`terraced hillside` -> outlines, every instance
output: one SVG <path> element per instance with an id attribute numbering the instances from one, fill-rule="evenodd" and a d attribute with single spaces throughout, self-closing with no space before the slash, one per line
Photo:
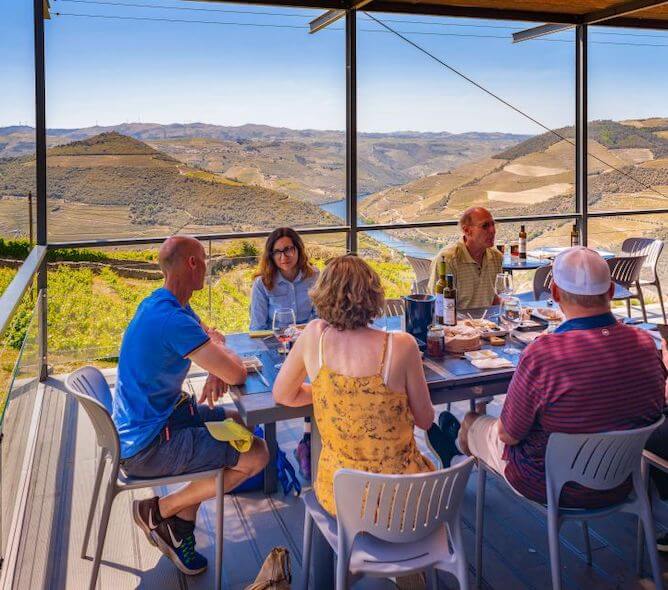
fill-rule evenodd
<path id="1" fill-rule="evenodd" d="M 51 215 L 57 216 L 61 209 L 81 211 L 87 207 L 97 208 L 98 219 L 87 221 L 104 226 L 106 221 L 105 210 L 99 207 L 109 208 L 110 216 L 120 216 L 119 225 L 125 224 L 128 230 L 159 228 L 213 226 L 235 230 L 247 230 L 274 227 L 283 220 L 301 226 L 335 223 L 335 219 L 317 207 L 273 190 L 230 180 L 222 176 L 195 169 L 133 138 L 112 132 L 48 149 L 48 180 Z M 25 197 L 30 189 L 34 191 L 34 159 L 29 156 L 0 161 L 0 176 L 4 205 Z M 80 219 L 82 227 L 71 227 L 73 237 L 87 232 L 85 215 Z"/>
<path id="2" fill-rule="evenodd" d="M 559 130 L 566 140 L 547 133 L 530 139 L 488 158 L 376 193 L 361 203 L 361 212 L 366 219 L 382 223 L 438 220 L 455 218 L 468 207 L 478 204 L 487 207 L 498 217 L 574 211 L 574 146 L 567 139 L 573 135 L 572 127 Z M 592 209 L 606 210 L 619 209 L 648 209 L 665 207 L 668 200 L 668 119 L 656 119 L 641 121 L 598 121 L 590 124 L 589 156 L 589 202 Z M 548 241 L 553 238 L 554 222 L 532 224 L 535 240 L 542 236 Z M 440 241 L 445 235 L 442 230 L 419 232 L 424 241 Z M 516 228 L 505 228 L 512 234 Z"/>

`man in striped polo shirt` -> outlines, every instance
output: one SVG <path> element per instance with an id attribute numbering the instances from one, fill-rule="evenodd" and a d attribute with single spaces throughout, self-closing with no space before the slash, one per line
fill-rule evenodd
<path id="1" fill-rule="evenodd" d="M 498 298 L 495 292 L 495 276 L 502 271 L 503 254 L 493 246 L 496 231 L 494 218 L 488 210 L 482 207 L 472 207 L 463 212 L 459 221 L 462 237 L 457 243 L 444 247 L 432 261 L 428 286 L 428 292 L 432 292 L 438 277 L 438 263 L 443 255 L 446 262 L 446 272 L 453 275 L 457 292 L 457 305 L 459 309 L 467 309 L 485 307 L 498 303 Z"/>
<path id="2" fill-rule="evenodd" d="M 516 491 L 534 501 L 546 503 L 544 460 L 548 439 L 551 432 L 588 433 L 633 429 L 649 425 L 660 418 L 664 402 L 666 370 L 652 338 L 642 330 L 617 322 L 610 310 L 610 301 L 614 293 L 608 265 L 595 251 L 576 246 L 559 255 L 553 263 L 552 299 L 559 304 L 567 319 L 554 333 L 540 337 L 524 351 L 510 385 L 501 415 L 498 419 L 469 412 L 464 420 L 459 435 L 458 446 L 464 452 L 478 457 L 501 474 Z M 623 501 L 632 486 L 629 481 L 615 489 L 603 491 L 593 490 L 571 483 L 564 486 L 560 506 L 592 508 Z"/>

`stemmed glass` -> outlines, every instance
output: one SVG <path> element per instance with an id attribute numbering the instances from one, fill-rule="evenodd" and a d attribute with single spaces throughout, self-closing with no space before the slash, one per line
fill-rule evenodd
<path id="1" fill-rule="evenodd" d="M 279 342 L 279 346 L 278 350 L 279 354 L 287 354 L 287 344 L 291 339 L 293 334 L 296 329 L 296 319 L 294 310 L 291 308 L 280 308 L 275 310 L 273 318 L 272 329 L 275 336 Z M 275 364 L 275 368 L 280 368 L 284 362 Z"/>
<path id="2" fill-rule="evenodd" d="M 500 304 L 501 306 L 506 296 L 511 296 L 514 290 L 513 281 L 513 276 L 509 273 L 503 272 L 496 274 L 494 290 L 500 300 Z M 501 312 L 499 311 L 498 317 L 500 317 Z"/>
<path id="3" fill-rule="evenodd" d="M 505 327 L 508 331 L 508 338 L 506 347 L 504 349 L 504 353 L 513 354 L 517 353 L 517 350 L 510 345 L 510 339 L 512 336 L 512 331 L 521 323 L 522 317 L 522 308 L 520 300 L 516 297 L 508 296 L 502 300 L 501 307 L 501 314 L 500 318 Z"/>

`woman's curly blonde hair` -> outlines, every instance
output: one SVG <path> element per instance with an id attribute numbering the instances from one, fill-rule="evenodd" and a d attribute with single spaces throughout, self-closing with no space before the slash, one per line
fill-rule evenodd
<path id="1" fill-rule="evenodd" d="M 376 318 L 382 315 L 384 306 L 384 294 L 378 274 L 362 259 L 350 254 L 331 259 L 321 273 L 316 283 L 309 293 L 318 315 L 338 330 L 354 329 L 367 326 Z"/>

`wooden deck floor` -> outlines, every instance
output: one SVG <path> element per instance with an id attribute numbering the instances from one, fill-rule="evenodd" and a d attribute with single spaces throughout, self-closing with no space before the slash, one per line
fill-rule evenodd
<path id="1" fill-rule="evenodd" d="M 96 445 L 91 425 L 64 390 L 62 379 L 52 377 L 47 385 L 21 540 L 12 587 L 18 589 L 57 588 L 87 588 L 92 560 L 79 557 L 94 473 Z M 257 492 L 226 497 L 225 509 L 224 588 L 242 589 L 253 580 L 262 562 L 273 546 L 286 546 L 291 554 L 295 588 L 302 578 L 301 557 L 303 510 L 299 498 L 283 496 L 282 492 L 269 496 Z M 488 480 L 486 519 L 484 588 L 537 590 L 550 587 L 546 524 L 540 513 L 495 481 Z M 193 589 L 213 588 L 213 569 L 197 577 L 185 577 L 156 549 L 148 544 L 144 536 L 132 522 L 130 508 L 132 499 L 151 495 L 148 490 L 119 495 L 114 505 L 97 588 L 120 590 L 132 588 Z M 576 524 L 566 524 L 562 534 L 563 587 L 567 589 L 653 588 L 650 580 L 637 580 L 634 570 L 635 523 L 633 517 L 617 516 L 611 520 L 595 521 L 591 526 L 595 565 L 588 567 L 584 560 L 581 531 Z M 214 524 L 211 502 L 202 507 L 196 533 L 198 547 L 213 564 Z M 467 490 L 464 509 L 464 528 L 470 564 L 473 558 L 475 481 L 472 477 Z M 280 424 L 278 430 L 279 442 L 290 458 L 301 435 L 302 423 L 298 420 Z M 443 578 L 441 588 L 456 588 L 453 579 Z M 495 403 L 490 413 L 499 412 L 500 401 Z"/>

